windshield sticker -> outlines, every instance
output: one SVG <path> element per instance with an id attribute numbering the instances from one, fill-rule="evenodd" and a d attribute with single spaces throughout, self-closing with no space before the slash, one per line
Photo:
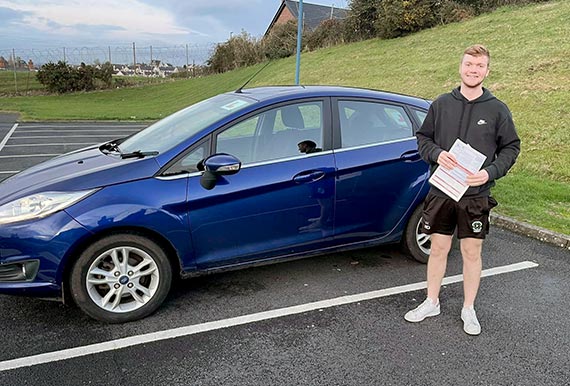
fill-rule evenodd
<path id="1" fill-rule="evenodd" d="M 221 107 L 223 109 L 229 111 L 231 111 L 247 105 L 249 103 L 243 100 L 237 99 Z"/>

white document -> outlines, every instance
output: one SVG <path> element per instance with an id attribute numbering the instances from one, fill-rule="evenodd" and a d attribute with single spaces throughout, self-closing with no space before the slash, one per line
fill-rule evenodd
<path id="1" fill-rule="evenodd" d="M 455 156 L 459 165 L 452 169 L 448 169 L 438 166 L 433 175 L 430 177 L 429 182 L 457 202 L 460 200 L 469 187 L 466 182 L 466 176 L 478 173 L 486 158 L 486 156 L 473 148 L 459 139 L 457 139 L 451 148 L 449 152 Z"/>

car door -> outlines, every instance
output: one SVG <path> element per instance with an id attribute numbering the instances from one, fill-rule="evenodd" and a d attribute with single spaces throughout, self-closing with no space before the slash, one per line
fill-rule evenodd
<path id="1" fill-rule="evenodd" d="M 192 241 L 197 267 L 201 269 L 232 265 L 302 252 L 327 245 L 332 242 L 332 222 L 334 215 L 334 157 L 331 150 L 330 99 L 313 99 L 270 107 L 246 117 L 214 133 L 211 138 L 210 154 L 224 153 L 231 154 L 242 160 L 242 168 L 237 174 L 218 178 L 216 185 L 212 190 L 206 190 L 200 184 L 198 175 L 190 177 L 188 185 L 188 209 Z M 299 142 L 310 141 L 315 144 L 313 151 L 301 154 Z M 190 163 L 194 163 L 198 157 L 189 154 Z"/>
<path id="2" fill-rule="evenodd" d="M 335 236 L 338 242 L 350 242 L 385 237 L 399 224 L 419 193 L 427 177 L 427 165 L 420 159 L 414 135 L 413 124 L 408 114 L 408 109 L 403 105 L 386 101 L 349 99 L 334 99 L 335 113 L 335 153 L 337 172 L 336 180 L 335 219 Z"/>

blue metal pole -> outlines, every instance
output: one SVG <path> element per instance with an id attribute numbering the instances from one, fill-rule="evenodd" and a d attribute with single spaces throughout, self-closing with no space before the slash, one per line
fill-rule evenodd
<path id="1" fill-rule="evenodd" d="M 300 84 L 300 66 L 301 44 L 302 39 L 303 17 L 303 0 L 299 0 L 298 20 L 297 43 L 296 63 L 296 67 L 295 84 L 298 85 Z"/>

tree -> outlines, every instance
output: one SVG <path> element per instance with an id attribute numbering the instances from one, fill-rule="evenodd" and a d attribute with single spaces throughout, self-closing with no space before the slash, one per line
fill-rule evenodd
<path id="1" fill-rule="evenodd" d="M 244 31 L 243 30 L 240 34 L 233 36 L 225 42 L 217 45 L 212 56 L 208 59 L 207 64 L 213 72 L 219 73 L 229 71 L 241 67 L 252 65 L 261 62 L 263 59 L 259 42 Z"/>
<path id="2" fill-rule="evenodd" d="M 434 26 L 437 22 L 437 14 L 438 0 L 382 0 L 381 5 L 378 9 L 378 14 L 375 26 L 380 37 L 387 38 L 391 38 L 401 36 Z"/>
<path id="3" fill-rule="evenodd" d="M 328 47 L 343 43 L 346 41 L 345 32 L 345 24 L 343 20 L 335 19 L 328 19 L 320 23 L 315 30 L 308 34 L 306 44 L 307 50 L 313 50 L 324 47 Z"/>
<path id="4" fill-rule="evenodd" d="M 291 56 L 296 52 L 297 40 L 297 21 L 289 21 L 283 24 L 278 24 L 274 25 L 269 34 L 262 39 L 262 51 L 265 57 L 272 59 L 284 58 Z M 305 31 L 303 31 L 302 41 L 306 41 L 307 35 Z"/>
<path id="5" fill-rule="evenodd" d="M 349 4 L 349 11 L 346 23 L 346 31 L 347 37 L 350 41 L 354 41 L 372 38 L 376 36 L 376 26 L 375 26 L 378 15 L 378 8 L 382 0 L 351 0 Z"/>

